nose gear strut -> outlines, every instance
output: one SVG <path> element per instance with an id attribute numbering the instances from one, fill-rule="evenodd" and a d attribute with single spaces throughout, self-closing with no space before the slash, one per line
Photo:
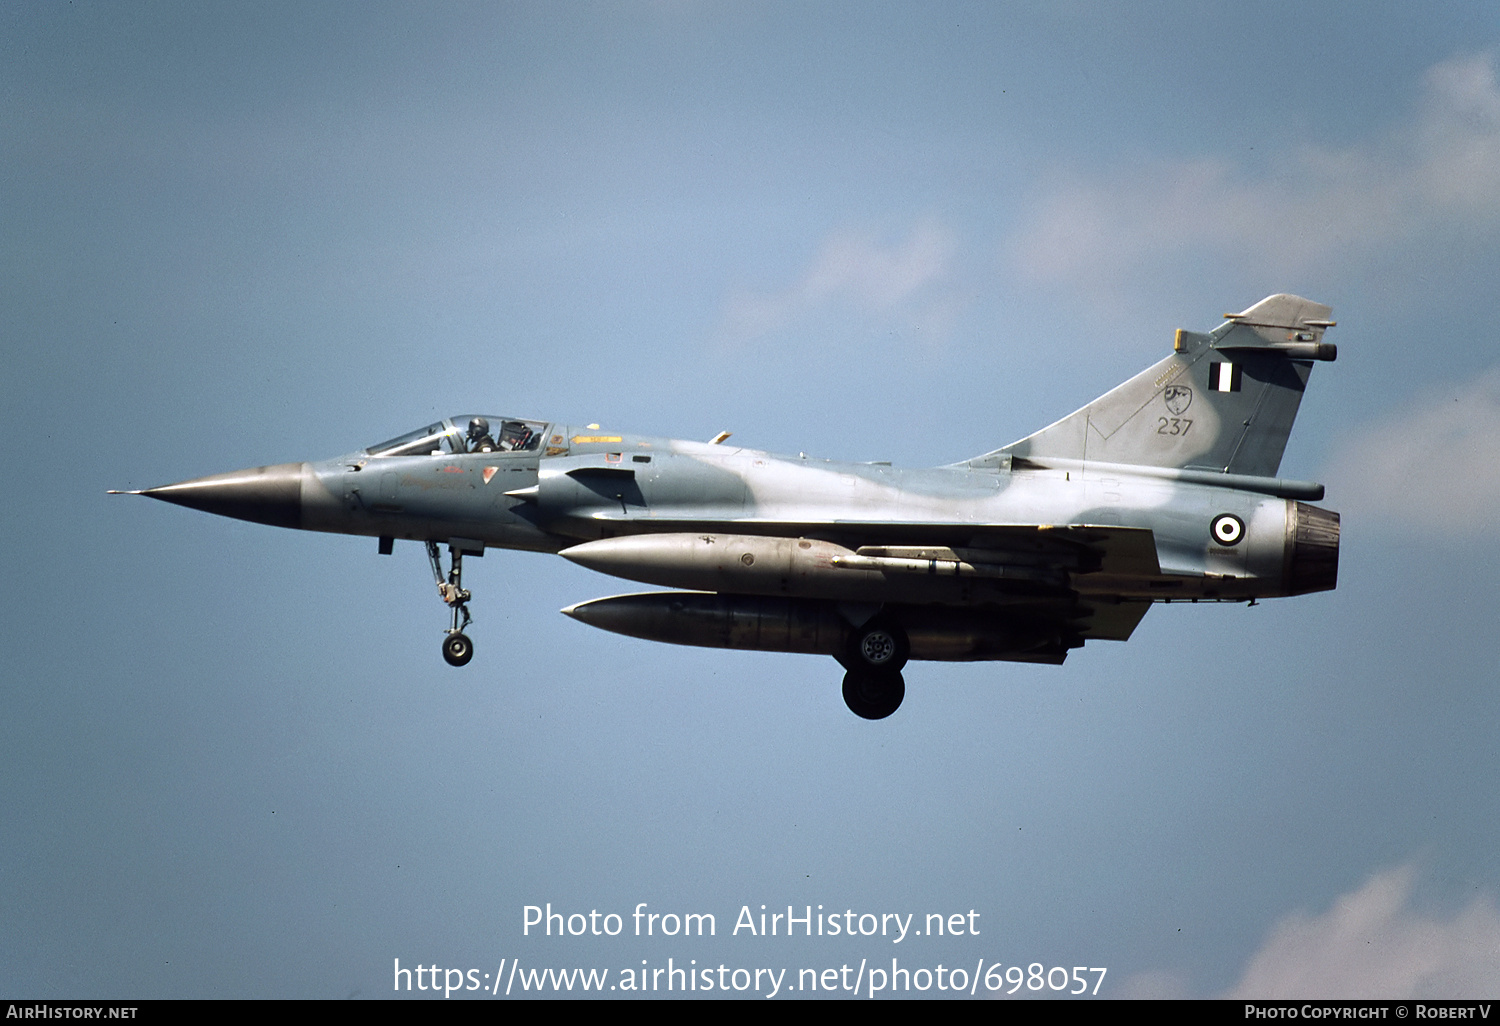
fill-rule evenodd
<path id="1" fill-rule="evenodd" d="M 473 620 L 466 606 L 472 594 L 462 587 L 462 549 L 450 543 L 451 568 L 445 578 L 437 543 L 428 539 L 426 549 L 440 597 L 452 610 L 451 627 L 446 630 L 442 648 L 444 659 L 452 666 L 463 666 L 472 659 L 474 650 L 471 640 L 462 632 Z"/>

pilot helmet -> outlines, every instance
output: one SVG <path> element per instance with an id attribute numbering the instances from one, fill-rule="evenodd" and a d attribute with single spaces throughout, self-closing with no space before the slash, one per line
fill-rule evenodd
<path id="1" fill-rule="evenodd" d="M 474 417 L 470 422 L 467 435 L 470 440 L 477 440 L 488 435 L 489 431 L 489 425 L 487 419 L 483 417 Z"/>

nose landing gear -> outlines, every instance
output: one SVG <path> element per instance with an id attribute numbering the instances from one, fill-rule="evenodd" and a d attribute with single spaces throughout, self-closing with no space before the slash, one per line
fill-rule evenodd
<path id="1" fill-rule="evenodd" d="M 451 568 L 445 578 L 436 542 L 429 540 L 425 545 L 440 597 L 452 610 L 451 627 L 445 631 L 445 637 L 442 647 L 443 657 L 448 664 L 457 667 L 465 665 L 472 659 L 474 652 L 473 642 L 462 632 L 473 620 L 466 606 L 472 594 L 461 586 L 463 549 L 450 543 Z"/>
<path id="2" fill-rule="evenodd" d="M 470 661 L 473 655 L 473 646 L 471 640 L 463 633 L 452 632 L 448 634 L 443 643 L 442 647 L 444 659 L 451 665 L 456 667 L 465 665 Z"/>

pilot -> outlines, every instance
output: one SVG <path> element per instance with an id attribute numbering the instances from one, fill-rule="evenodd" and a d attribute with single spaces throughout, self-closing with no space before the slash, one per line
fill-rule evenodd
<path id="1" fill-rule="evenodd" d="M 467 433 L 468 445 L 468 451 L 472 453 L 486 453 L 495 451 L 497 447 L 489 435 L 489 422 L 483 417 L 474 417 L 470 422 Z"/>

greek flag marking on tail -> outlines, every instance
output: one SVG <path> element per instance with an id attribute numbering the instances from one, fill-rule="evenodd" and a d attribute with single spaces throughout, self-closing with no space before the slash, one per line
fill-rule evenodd
<path id="1" fill-rule="evenodd" d="M 1218 362 L 1210 365 L 1209 371 L 1209 383 L 1212 390 L 1220 392 L 1236 392 L 1241 390 L 1241 370 L 1237 364 L 1230 362 Z"/>

